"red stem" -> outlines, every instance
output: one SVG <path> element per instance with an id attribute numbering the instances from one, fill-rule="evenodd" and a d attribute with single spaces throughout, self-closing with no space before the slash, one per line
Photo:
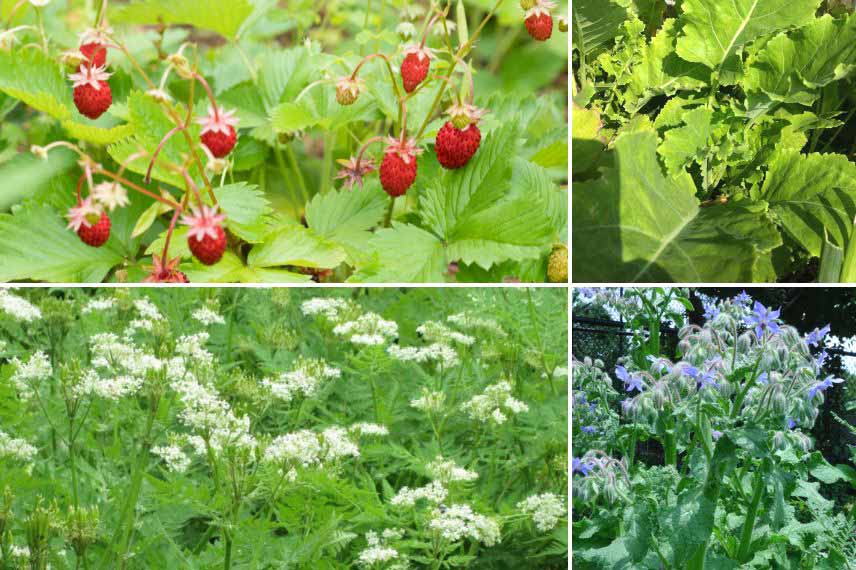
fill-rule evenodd
<path id="1" fill-rule="evenodd" d="M 385 60 L 390 66 L 391 64 L 387 56 L 381 53 L 374 53 L 364 57 L 356 67 L 353 72 L 351 76 L 351 80 L 356 79 L 358 73 L 362 66 L 366 63 L 372 59 L 379 57 Z"/>
<path id="2" fill-rule="evenodd" d="M 168 250 L 170 242 L 178 217 L 182 210 L 180 206 L 175 209 L 175 212 L 172 218 L 170 223 L 165 241 L 162 257 L 162 261 L 165 263 L 168 258 Z"/>
<path id="3" fill-rule="evenodd" d="M 170 130 L 162 139 L 157 147 L 150 160 L 144 179 L 144 183 L 148 185 L 151 181 L 151 172 L 155 163 L 156 158 L 170 138 L 176 133 L 186 128 L 186 125 L 178 125 Z"/>
<path id="4" fill-rule="evenodd" d="M 423 49 L 426 43 L 428 35 L 434 23 L 438 18 L 442 14 L 437 11 L 431 18 L 428 23 L 423 33 L 423 37 L 420 45 L 420 49 Z M 443 17 L 445 17 L 446 13 L 443 13 Z"/>
<path id="5" fill-rule="evenodd" d="M 208 82 L 204 78 L 204 77 L 197 72 L 194 72 L 194 76 L 203 86 L 207 94 L 212 106 L 214 113 L 214 117 L 216 121 L 219 121 L 219 114 L 216 102 L 214 98 L 213 93 Z"/>
<path id="6" fill-rule="evenodd" d="M 385 138 L 381 136 L 376 136 L 371 138 L 363 144 L 357 155 L 356 164 L 358 168 L 364 153 L 370 145 L 376 142 L 380 141 Z"/>
<path id="7" fill-rule="evenodd" d="M 83 182 L 86 178 L 86 173 L 84 172 L 80 177 L 77 184 L 76 191 L 77 200 L 78 206 L 82 204 L 81 189 Z"/>
<path id="8" fill-rule="evenodd" d="M 193 191 L 200 206 L 203 205 L 201 198 L 198 188 L 195 183 L 190 176 L 186 169 L 181 169 L 181 172 L 189 186 Z"/>
<path id="9" fill-rule="evenodd" d="M 147 190 L 120 176 L 104 169 L 99 169 L 97 172 L 106 176 L 134 190 L 150 197 L 173 208 L 180 207 L 179 204 L 171 200 L 166 199 Z"/>

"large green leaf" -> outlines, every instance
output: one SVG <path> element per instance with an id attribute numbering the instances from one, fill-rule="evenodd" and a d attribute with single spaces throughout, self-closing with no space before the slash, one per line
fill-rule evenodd
<path id="1" fill-rule="evenodd" d="M 600 179 L 575 184 L 573 191 L 573 271 L 577 280 L 585 282 L 646 281 L 746 281 L 771 278 L 768 253 L 782 241 L 766 215 L 764 204 L 736 203 L 700 208 L 695 195 L 695 188 L 690 176 L 683 173 L 669 179 L 663 176 L 656 158 L 657 136 L 652 130 L 642 131 L 621 135 L 615 142 L 615 168 L 607 169 Z"/>
<path id="2" fill-rule="evenodd" d="M 367 182 L 365 189 L 342 190 L 316 194 L 306 206 L 305 216 L 309 227 L 318 235 L 342 247 L 348 254 L 350 260 L 354 265 L 365 257 L 372 234 L 370 230 L 379 225 L 383 218 L 389 199 L 376 182 Z"/>
<path id="3" fill-rule="evenodd" d="M 60 213 L 48 206 L 28 204 L 18 208 L 13 214 L 0 214 L 0 281 L 41 280 L 55 282 L 100 282 L 113 266 L 122 261 L 121 248 L 113 235 L 103 247 L 95 248 L 83 244 L 75 233 L 68 229 Z"/>
<path id="4" fill-rule="evenodd" d="M 592 109 L 584 109 L 573 102 L 572 107 L 572 145 L 573 158 L 571 162 L 573 175 L 581 174 L 593 168 L 606 148 L 606 138 L 599 133 L 603 127 L 599 111 Z"/>
<path id="5" fill-rule="evenodd" d="M 753 57 L 747 69 L 744 85 L 748 91 L 762 91 L 775 100 L 811 105 L 817 97 L 819 88 L 849 75 L 856 69 L 856 15 L 837 19 L 827 14 L 804 27 L 775 36 Z"/>
<path id="6" fill-rule="evenodd" d="M 421 204 L 423 217 L 427 225 L 447 246 L 449 259 L 478 264 L 487 270 L 496 263 L 509 259 L 516 260 L 540 257 L 559 230 L 551 225 L 544 195 L 554 187 L 547 176 L 532 175 L 541 167 L 522 161 L 511 160 L 517 152 L 519 131 L 515 122 L 510 122 L 492 133 L 466 168 L 453 171 L 444 171 L 426 190 Z"/>
<path id="7" fill-rule="evenodd" d="M 781 151 L 774 156 L 759 196 L 768 202 L 772 211 L 781 219 L 784 230 L 813 256 L 820 256 L 826 232 L 832 241 L 840 247 L 846 245 L 856 210 L 856 165 L 843 155 L 827 154 L 814 154 L 802 155 L 797 151 Z"/>
<path id="8" fill-rule="evenodd" d="M 60 120 L 69 119 L 72 115 L 71 83 L 66 80 L 58 63 L 54 61 L 37 49 L 0 51 L 0 90 L 34 108 Z"/>
<path id="9" fill-rule="evenodd" d="M 684 60 L 701 63 L 712 69 L 734 69 L 738 63 L 735 56 L 737 49 L 763 35 L 779 30 L 808 23 L 813 17 L 821 0 L 734 0 L 713 2 L 709 0 L 684 0 L 682 4 L 683 14 L 680 18 L 683 34 L 677 41 L 677 54 Z"/>
<path id="10" fill-rule="evenodd" d="M 610 42 L 617 37 L 627 16 L 627 9 L 615 0 L 577 0 L 572 3 L 573 44 L 589 62 L 606 48 Z"/>
<path id="11" fill-rule="evenodd" d="M 684 61 L 675 54 L 677 31 L 675 20 L 670 18 L 664 22 L 660 30 L 642 50 L 640 61 L 633 68 L 626 89 L 624 105 L 628 112 L 635 113 L 653 97 L 662 94 L 671 95 L 680 90 L 697 90 L 705 86 L 710 72 L 701 64 Z"/>
<path id="12" fill-rule="evenodd" d="M 88 125 L 66 119 L 62 124 L 66 131 L 70 137 L 100 145 L 106 145 L 111 144 L 128 137 L 133 133 L 133 127 L 129 124 L 124 124 L 109 128 L 99 127 L 92 125 Z"/>
<path id="13" fill-rule="evenodd" d="M 247 0 L 137 0 L 129 4 L 111 7 L 110 16 L 111 23 L 166 24 L 180 24 L 191 25 L 200 29 L 212 30 L 227 38 L 234 38 L 244 21 L 253 12 L 254 6 Z"/>
<path id="14" fill-rule="evenodd" d="M 684 126 L 668 130 L 665 134 L 663 142 L 658 149 L 658 153 L 662 156 L 668 172 L 673 175 L 680 171 L 698 155 L 699 151 L 707 148 L 712 129 L 711 122 L 713 111 L 703 106 L 684 114 Z"/>

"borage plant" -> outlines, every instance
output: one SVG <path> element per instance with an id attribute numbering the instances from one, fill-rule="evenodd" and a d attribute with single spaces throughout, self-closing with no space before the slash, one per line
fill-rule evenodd
<path id="1" fill-rule="evenodd" d="M 856 269 L 856 240 L 852 240 L 856 183 L 853 71 L 856 67 L 856 18 L 849 0 L 606 0 L 580 0 L 573 5 L 574 45 L 573 171 L 574 181 L 574 267 L 581 281 L 693 282 L 754 281 L 853 281 Z"/>
<path id="2" fill-rule="evenodd" d="M 335 3 L 318 10 L 308 3 L 281 9 L 268 0 L 138 1 L 126 4 L 20 1 L 3 5 L 0 33 L 0 107 L 6 151 L 0 154 L 0 177 L 6 180 L 0 204 L 4 209 L 21 202 L 0 220 L 0 280 L 185 282 L 189 281 L 478 281 L 567 279 L 567 150 L 567 114 L 563 76 L 567 65 L 566 24 L 555 4 L 542 0 L 476 2 L 467 9 L 462 2 L 406 2 L 396 15 L 382 7 Z M 28 147 L 40 161 L 18 153 Z"/>
<path id="3" fill-rule="evenodd" d="M 340 296 L 310 297 L 308 290 L 157 290 L 149 297 L 120 289 L 95 295 L 76 288 L 56 295 L 33 289 L 21 294 L 0 292 L 0 570 L 36 569 L 261 568 L 395 569 L 504 568 L 511 564 L 559 570 L 568 564 L 566 294 L 558 290 L 474 293 L 453 291 L 370 291 L 359 300 Z M 487 306 L 502 314 L 495 319 L 483 315 Z M 456 305 L 455 313 L 430 309 Z"/>
<path id="4" fill-rule="evenodd" d="M 828 327 L 803 335 L 778 320 L 778 313 L 743 295 L 708 305 L 705 323 L 680 328 L 677 359 L 666 358 L 646 344 L 637 353 L 615 366 L 615 382 L 600 360 L 574 360 L 573 375 L 574 566 L 582 568 L 640 569 L 763 568 L 852 568 L 856 539 L 856 519 L 822 494 L 823 485 L 853 478 L 852 467 L 830 465 L 813 447 L 808 431 L 817 419 L 826 393 L 842 381 L 822 371 L 827 352 L 821 349 Z M 637 442 L 648 442 L 645 456 L 636 456 Z M 651 446 L 662 453 L 662 465 L 652 457 Z"/>

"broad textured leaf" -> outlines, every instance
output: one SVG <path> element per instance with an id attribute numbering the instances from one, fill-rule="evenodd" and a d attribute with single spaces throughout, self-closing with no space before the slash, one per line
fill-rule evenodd
<path id="1" fill-rule="evenodd" d="M 688 62 L 676 56 L 675 49 L 677 36 L 676 21 L 668 18 L 656 35 L 642 50 L 640 62 L 633 67 L 626 91 L 624 105 L 628 112 L 635 113 L 654 96 L 663 94 L 672 95 L 680 90 L 698 90 L 705 86 L 710 73 L 702 64 Z"/>
<path id="2" fill-rule="evenodd" d="M 603 125 L 598 111 L 593 109 L 585 109 L 573 103 L 572 110 L 572 150 L 573 158 L 571 162 L 573 175 L 586 172 L 595 166 L 606 147 L 606 139 L 599 134 Z"/>
<path id="3" fill-rule="evenodd" d="M 615 0 L 578 0 L 572 3 L 573 44 L 583 54 L 587 61 L 590 61 L 606 48 L 610 42 L 617 37 L 627 16 L 627 9 Z"/>
<path id="4" fill-rule="evenodd" d="M 635 281 L 748 281 L 761 274 L 768 279 L 770 268 L 762 262 L 780 242 L 780 236 L 766 217 L 763 204 L 731 204 L 699 208 L 692 179 L 685 174 L 665 179 L 656 158 L 657 135 L 650 130 L 621 135 L 615 142 L 616 167 L 605 171 L 602 178 L 574 184 L 573 223 L 573 271 L 578 280 L 589 282 Z"/>
<path id="5" fill-rule="evenodd" d="M 735 55 L 737 49 L 763 35 L 790 27 L 806 24 L 813 18 L 821 0 L 734 0 L 713 2 L 708 0 L 684 0 L 682 4 L 683 14 L 680 19 L 683 35 L 678 39 L 676 52 L 684 60 L 701 63 L 712 69 L 725 68 L 733 71 L 739 63 Z"/>
<path id="6" fill-rule="evenodd" d="M 22 101 L 29 106 L 60 120 L 69 119 L 72 115 L 71 83 L 65 78 L 58 63 L 46 56 L 38 49 L 0 51 L 0 91 Z"/>
<path id="7" fill-rule="evenodd" d="M 826 231 L 835 244 L 842 247 L 847 243 L 856 209 L 856 165 L 843 155 L 827 154 L 814 154 L 804 155 L 792 150 L 775 153 L 759 196 L 769 203 L 772 211 L 781 219 L 783 229 L 813 256 L 820 256 Z"/>
<path id="8" fill-rule="evenodd" d="M 684 116 L 685 126 L 668 130 L 664 136 L 664 141 L 658 148 L 658 152 L 662 157 L 668 171 L 673 175 L 680 171 L 695 158 L 700 151 L 708 147 L 708 142 L 712 131 L 711 122 L 713 111 L 705 107 L 701 107 L 688 112 Z"/>
<path id="9" fill-rule="evenodd" d="M 249 266 L 259 268 L 291 265 L 316 268 L 335 268 L 345 260 L 345 251 L 301 225 L 293 224 L 279 229 L 266 236 L 264 243 L 253 248 L 249 254 L 248 261 Z"/>
<path id="10" fill-rule="evenodd" d="M 313 112 L 303 103 L 285 102 L 278 105 L 271 113 L 271 117 L 273 128 L 278 132 L 292 133 L 303 130 L 318 123 L 318 118 L 315 117 Z"/>
<path id="11" fill-rule="evenodd" d="M 851 74 L 856 66 L 856 15 L 843 19 L 836 19 L 827 14 L 804 27 L 775 36 L 753 57 L 747 70 L 744 85 L 748 91 L 762 91 L 775 100 L 811 105 L 817 97 L 819 88 Z"/>
<path id="12" fill-rule="evenodd" d="M 48 206 L 28 204 L 20 207 L 12 214 L 0 214 L 0 282 L 32 279 L 56 282 L 101 282 L 113 266 L 123 261 L 118 245 L 112 236 L 104 246 L 96 249 L 83 244 L 74 232 L 66 228 L 66 224 L 60 213 Z"/>
<path id="13" fill-rule="evenodd" d="M 162 22 L 166 24 L 186 24 L 201 29 L 212 30 L 227 38 L 234 38 L 244 21 L 253 12 L 254 6 L 247 0 L 138 0 L 129 4 L 112 7 L 110 11 L 110 19 L 112 23 L 156 24 Z"/>
<path id="14" fill-rule="evenodd" d="M 106 145 L 111 144 L 128 137 L 132 135 L 134 130 L 132 125 L 128 124 L 124 124 L 109 128 L 98 127 L 68 120 L 61 123 L 70 137 L 100 145 Z"/>
<path id="15" fill-rule="evenodd" d="M 316 194 L 306 206 L 305 214 L 308 226 L 318 235 L 330 240 L 347 249 L 351 246 L 364 247 L 371 237 L 370 230 L 382 222 L 389 199 L 375 184 L 367 184 L 366 188 L 362 189 L 331 191 L 324 194 Z"/>

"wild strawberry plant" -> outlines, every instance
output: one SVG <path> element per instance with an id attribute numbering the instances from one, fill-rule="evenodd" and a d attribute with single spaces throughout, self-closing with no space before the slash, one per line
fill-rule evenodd
<path id="1" fill-rule="evenodd" d="M 643 569 L 762 568 L 852 568 L 856 549 L 856 524 L 852 500 L 829 493 L 835 483 L 856 486 L 854 465 L 831 465 L 814 447 L 809 431 L 818 419 L 825 397 L 843 381 L 825 371 L 827 326 L 802 334 L 779 320 L 779 313 L 742 294 L 709 302 L 702 324 L 686 324 L 679 310 L 671 313 L 681 327 L 675 357 L 663 356 L 653 334 L 608 370 L 600 359 L 581 356 L 573 361 L 573 523 L 575 568 Z M 642 315 L 659 330 L 660 317 L 681 295 L 649 289 L 622 295 L 612 291 L 590 290 L 577 293 L 576 304 L 605 303 L 614 309 Z"/>
<path id="2" fill-rule="evenodd" d="M 856 67 L 856 19 L 850 0 L 606 0 L 581 0 L 573 5 L 574 69 L 573 145 L 575 268 L 582 281 L 696 282 L 751 281 L 853 281 L 856 267 L 856 242 L 852 238 L 856 184 L 853 71 Z"/>
<path id="3" fill-rule="evenodd" d="M 566 568 L 568 563 L 567 296 L 563 290 L 368 290 L 359 294 L 311 296 L 309 289 L 177 289 L 150 290 L 0 290 L 0 569 L 299 568 L 339 569 L 470 568 Z"/>
<path id="4" fill-rule="evenodd" d="M 505 0 L 372 2 L 288 3 L 287 9 L 272 0 L 136 0 L 130 3 L 23 0 L 2 5 L 0 35 L 0 115 L 3 119 L 0 177 L 4 178 L 0 220 L 0 280 L 197 282 L 202 281 L 478 281 L 567 279 L 567 90 L 567 23 L 564 9 L 546 0 Z"/>

